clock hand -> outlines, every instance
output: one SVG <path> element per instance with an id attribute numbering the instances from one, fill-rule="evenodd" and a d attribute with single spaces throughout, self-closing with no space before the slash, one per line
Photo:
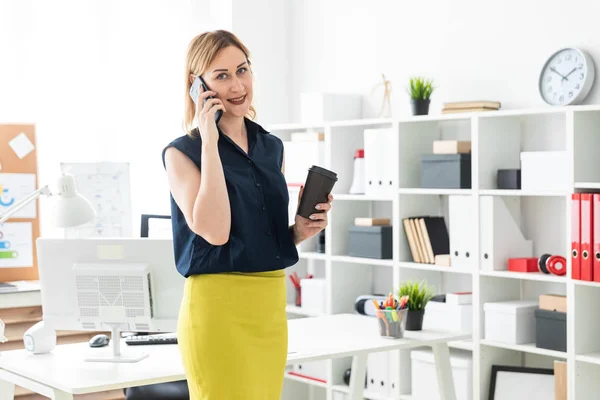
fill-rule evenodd
<path id="1" fill-rule="evenodd" d="M 561 76 L 562 80 L 566 79 L 565 76 L 564 76 L 557 71 L 554 67 L 551 67 L 550 70 L 554 72 L 560 76 Z"/>
<path id="2" fill-rule="evenodd" d="M 564 79 L 568 80 L 567 78 L 574 72 L 575 72 L 577 68 L 573 68 L 564 78 Z"/>

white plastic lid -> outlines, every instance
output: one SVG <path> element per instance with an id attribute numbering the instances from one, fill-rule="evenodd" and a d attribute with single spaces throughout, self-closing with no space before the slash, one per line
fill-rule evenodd
<path id="1" fill-rule="evenodd" d="M 452 349 L 450 353 L 450 359 L 452 367 L 461 367 L 465 368 L 470 366 L 472 362 L 472 353 L 464 350 Z M 434 364 L 434 355 L 432 351 L 424 349 L 425 350 L 412 350 L 410 356 L 412 360 L 417 360 L 432 364 Z"/>
<path id="2" fill-rule="evenodd" d="M 535 308 L 539 306 L 538 300 L 517 300 L 515 301 L 508 301 L 496 302 L 484 303 L 484 311 L 496 311 L 506 313 L 534 312 Z"/>

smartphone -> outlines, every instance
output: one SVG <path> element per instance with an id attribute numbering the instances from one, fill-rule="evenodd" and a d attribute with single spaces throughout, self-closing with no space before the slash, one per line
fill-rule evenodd
<path id="1" fill-rule="evenodd" d="M 206 91 L 210 90 L 206 84 L 200 76 L 196 76 L 196 77 L 190 89 L 190 95 L 195 105 L 199 94 L 200 86 Z M 223 113 L 224 112 L 220 109 L 215 112 L 215 123 L 218 123 Z M 215 98 L 213 96 L 209 96 L 205 98 L 205 103 L 209 99 Z"/>

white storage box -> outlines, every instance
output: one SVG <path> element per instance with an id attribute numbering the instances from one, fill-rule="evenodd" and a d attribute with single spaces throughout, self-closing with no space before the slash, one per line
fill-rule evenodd
<path id="1" fill-rule="evenodd" d="M 319 278 L 312 278 L 310 279 L 300 279 L 301 293 L 301 307 L 302 309 L 312 313 L 325 313 L 325 302 L 326 284 L 325 279 Z"/>
<path id="2" fill-rule="evenodd" d="M 484 304 L 485 320 L 485 339 L 488 340 L 514 344 L 520 344 L 535 343 L 536 324 L 534 311 L 538 306 L 538 301 L 521 300 L 520 301 L 493 302 Z"/>
<path id="3" fill-rule="evenodd" d="M 346 393 L 334 390 L 332 400 L 348 400 L 348 394 L 346 394 Z"/>
<path id="4" fill-rule="evenodd" d="M 537 151 L 535 152 L 521 152 L 520 156 L 521 164 L 521 189 L 526 190 L 565 190 L 569 184 L 568 169 L 568 156 L 566 151 Z"/>
<path id="5" fill-rule="evenodd" d="M 440 302 L 429 301 L 426 306 L 423 323 L 423 329 L 441 330 L 455 332 L 472 332 L 472 321 L 473 317 L 471 304 L 461 305 L 456 305 Z"/>
<path id="6" fill-rule="evenodd" d="M 328 367 L 327 360 L 321 360 L 317 361 L 312 361 L 293 365 L 292 370 L 293 375 L 299 376 L 318 381 L 322 383 L 327 383 L 327 365 Z"/>
<path id="7" fill-rule="evenodd" d="M 308 93 L 301 93 L 301 123 L 317 123 L 340 120 L 362 119 L 362 95 L 351 93 L 332 93 L 310 92 Z"/>
<path id="8" fill-rule="evenodd" d="M 288 186 L 294 186 L 298 187 L 305 184 L 309 168 L 314 165 L 323 166 L 325 162 L 325 145 L 324 141 L 300 141 L 296 142 L 288 141 L 284 141 L 284 156 L 285 178 Z"/>
<path id="9" fill-rule="evenodd" d="M 433 352 L 430 350 L 413 350 L 411 353 L 411 376 L 412 398 L 417 399 L 440 400 L 439 387 L 437 382 L 436 367 Z M 450 358 L 451 362 L 452 372 L 456 395 L 456 400 L 472 400 L 472 352 L 452 350 Z"/>

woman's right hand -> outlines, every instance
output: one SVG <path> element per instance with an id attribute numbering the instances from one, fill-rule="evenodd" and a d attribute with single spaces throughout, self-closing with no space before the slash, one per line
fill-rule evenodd
<path id="1" fill-rule="evenodd" d="M 204 91 L 201 86 L 196 107 L 196 116 L 201 138 L 203 144 L 216 144 L 219 136 L 215 120 L 215 112 L 220 109 L 224 112 L 226 111 L 223 103 L 219 98 L 208 99 L 205 103 L 205 98 L 209 96 L 216 96 L 217 93 L 212 91 Z"/>

